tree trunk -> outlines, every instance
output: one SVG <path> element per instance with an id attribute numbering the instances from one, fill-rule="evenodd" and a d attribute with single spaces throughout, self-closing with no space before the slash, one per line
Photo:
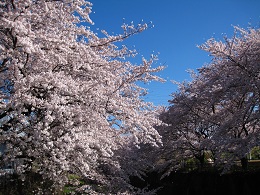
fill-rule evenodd
<path id="1" fill-rule="evenodd" d="M 242 167 L 243 170 L 247 170 L 248 166 L 248 161 L 247 157 L 244 157 L 240 159 Z"/>
<path id="2" fill-rule="evenodd" d="M 203 150 L 201 153 L 202 154 L 196 155 L 195 154 L 195 158 L 199 161 L 199 167 L 198 167 L 200 171 L 204 166 L 205 162 L 205 154 Z"/>

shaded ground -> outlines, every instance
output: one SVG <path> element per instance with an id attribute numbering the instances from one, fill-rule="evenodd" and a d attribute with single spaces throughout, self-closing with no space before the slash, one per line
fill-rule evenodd
<path id="1" fill-rule="evenodd" d="M 160 184 L 164 187 L 158 191 L 157 195 L 177 194 L 182 195 L 180 194 L 191 195 L 197 194 L 202 195 L 222 195 L 226 194 L 231 195 L 237 195 L 241 194 L 246 195 L 253 195 L 260 194 L 260 172 L 238 172 L 230 174 L 222 175 L 222 176 L 217 173 L 207 172 L 194 172 L 190 173 L 176 173 L 172 174 L 168 177 L 161 181 Z"/>
<path id="2" fill-rule="evenodd" d="M 260 194 L 260 174 L 259 163 L 255 164 L 250 164 L 250 170 L 244 171 L 239 167 L 231 173 L 221 175 L 220 172 L 214 169 L 194 170 L 188 173 L 184 171 L 174 172 L 160 181 L 160 175 L 154 172 L 148 174 L 144 181 L 139 180 L 135 178 L 132 180 L 134 185 L 137 187 L 142 188 L 148 185 L 150 189 L 160 188 L 157 192 L 158 195 L 218 195 L 255 195 Z"/>

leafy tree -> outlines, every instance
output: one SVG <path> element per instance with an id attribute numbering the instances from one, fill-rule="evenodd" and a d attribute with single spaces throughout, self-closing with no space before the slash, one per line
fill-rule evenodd
<path id="1" fill-rule="evenodd" d="M 109 185 L 109 180 L 104 173 L 104 164 L 116 168 L 120 173 L 120 167 L 116 158 L 112 158 L 115 150 L 124 147 L 125 137 L 131 137 L 135 145 L 148 143 L 154 145 L 160 144 L 160 136 L 153 126 L 159 123 L 156 110 L 151 103 L 143 102 L 142 97 L 146 90 L 136 85 L 136 81 L 147 82 L 152 80 L 163 81 L 153 74 L 163 69 L 163 67 L 151 68 L 156 56 L 152 56 L 149 60 L 143 59 L 141 65 L 135 65 L 128 61 L 128 57 L 133 57 L 137 54 L 123 45 L 120 49 L 114 44 L 148 28 L 147 24 L 130 25 L 122 24 L 123 34 L 112 36 L 103 30 L 105 37 L 100 38 L 90 29 L 89 24 L 93 23 L 89 17 L 91 10 L 91 3 L 84 0 L 71 1 L 65 0 L 5 0 L 0 2 L 0 81 L 1 93 L 0 116 L 1 124 L 0 141 L 7 146 L 4 156 L 4 161 L 15 161 L 17 165 L 17 173 L 22 175 L 27 171 L 34 171 L 53 181 L 56 186 L 63 185 L 68 181 L 68 174 L 75 174 L 87 180 L 95 181 Z M 82 22 L 88 22 L 88 25 L 82 26 Z"/>
<path id="2" fill-rule="evenodd" d="M 260 158 L 260 146 L 257 146 L 253 148 L 252 149 L 250 152 L 250 156 L 252 160 L 259 160 Z"/>

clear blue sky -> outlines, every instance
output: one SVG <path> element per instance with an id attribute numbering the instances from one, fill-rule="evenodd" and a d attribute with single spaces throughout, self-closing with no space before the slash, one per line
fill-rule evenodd
<path id="1" fill-rule="evenodd" d="M 212 37 L 220 40 L 224 34 L 230 37 L 234 34 L 232 25 L 234 25 L 246 28 L 250 25 L 256 28 L 260 28 L 260 0 L 166 0 L 159 1 L 155 0 L 89 0 L 93 5 L 93 12 L 90 16 L 95 23 L 92 29 L 104 29 L 109 33 L 113 33 L 117 34 L 122 32 L 121 26 L 123 22 L 128 23 L 132 21 L 137 25 L 142 19 L 148 23 L 152 21 L 155 27 L 147 30 L 142 33 L 129 38 L 124 44 L 131 48 L 134 46 L 140 54 L 147 58 L 153 53 L 160 53 L 157 65 L 165 64 L 167 68 L 158 74 L 168 81 L 164 84 L 153 82 L 146 86 L 149 90 L 149 95 L 144 99 L 152 102 L 156 105 L 168 105 L 168 101 L 171 97 L 170 94 L 177 90 L 177 86 L 171 83 L 171 79 L 180 82 L 186 80 L 190 80 L 190 76 L 185 70 L 198 68 L 211 61 L 207 52 L 202 51 L 196 47 Z"/>

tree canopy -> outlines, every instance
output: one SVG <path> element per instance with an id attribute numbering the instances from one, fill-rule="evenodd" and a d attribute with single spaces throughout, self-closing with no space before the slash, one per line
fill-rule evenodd
<path id="1" fill-rule="evenodd" d="M 247 30 L 235 27 L 234 37 L 230 38 L 224 37 L 224 41 L 218 41 L 214 39 L 210 39 L 204 44 L 200 48 L 210 53 L 212 57 L 211 63 L 199 69 L 197 73 L 192 72 L 193 81 L 179 84 L 179 91 L 172 94 L 173 98 L 170 102 L 171 106 L 160 116 L 167 125 L 162 133 L 163 137 L 166 148 L 169 142 L 171 149 L 180 156 L 178 163 L 180 163 L 180 159 L 186 159 L 190 157 L 195 157 L 203 163 L 204 153 L 206 150 L 210 150 L 216 163 L 222 163 L 227 161 L 226 166 L 228 167 L 233 163 L 235 159 L 243 159 L 252 148 L 260 145 L 259 128 L 260 112 L 259 108 L 260 92 L 260 30 L 251 28 Z"/>
<path id="2" fill-rule="evenodd" d="M 67 173 L 72 173 L 84 178 L 95 180 L 102 183 L 109 182 L 100 165 L 109 164 L 120 169 L 116 160 L 111 160 L 115 150 L 119 149 L 130 139 L 137 146 L 141 143 L 148 143 L 155 145 L 160 144 L 160 136 L 154 127 L 159 122 L 156 109 L 153 104 L 142 101 L 142 97 L 147 90 L 137 85 L 136 81 L 148 82 L 152 80 L 163 81 L 152 73 L 163 70 L 163 66 L 152 68 L 152 63 L 157 57 L 153 56 L 149 59 L 143 59 L 140 65 L 133 64 L 128 60 L 137 54 L 135 50 L 130 50 L 122 44 L 115 44 L 148 28 L 148 24 L 122 24 L 122 34 L 113 36 L 102 30 L 104 36 L 100 38 L 91 30 L 92 20 L 88 17 L 91 12 L 91 3 L 84 0 L 71 1 L 63 0 L 5 0 L 0 3 L 0 68 L 1 106 L 0 115 L 1 125 L 0 137 L 1 143 L 6 145 L 6 150 L 3 157 L 5 161 L 16 161 L 18 174 L 22 174 L 26 171 L 32 171 L 42 174 L 44 178 L 51 179 L 57 185 L 63 185 L 68 181 Z"/>
<path id="3" fill-rule="evenodd" d="M 12 162 L 15 166 L 16 174 L 22 178 L 29 173 L 40 174 L 44 180 L 52 181 L 55 188 L 70 183 L 70 176 L 101 184 L 107 187 L 107 192 L 114 193 L 119 192 L 126 193 L 133 189 L 129 182 L 129 176 L 142 177 L 146 171 L 161 167 L 166 174 L 179 167 L 183 161 L 195 157 L 203 168 L 206 153 L 210 151 L 211 157 L 215 164 L 223 164 L 226 171 L 237 159 L 243 161 L 250 150 L 260 146 L 260 33 L 259 29 L 244 29 L 236 27 L 233 38 L 224 37 L 223 41 L 211 39 L 199 47 L 212 55 L 212 62 L 192 73 L 193 81 L 179 83 L 179 90 L 173 93 L 169 107 L 163 109 L 143 100 L 143 96 L 147 93 L 146 89 L 138 85 L 139 82 L 164 81 L 155 74 L 162 70 L 163 66 L 154 67 L 153 62 L 158 58 L 152 54 L 150 59 L 143 58 L 139 65 L 130 61 L 138 54 L 135 50 L 128 49 L 122 42 L 133 35 L 141 33 L 149 27 L 146 23 L 136 24 L 122 24 L 122 34 L 111 35 L 102 29 L 102 36 L 98 36 L 91 28 L 93 23 L 89 16 L 93 5 L 85 0 L 3 0 L 0 4 L 0 135 L 1 165 Z"/>

